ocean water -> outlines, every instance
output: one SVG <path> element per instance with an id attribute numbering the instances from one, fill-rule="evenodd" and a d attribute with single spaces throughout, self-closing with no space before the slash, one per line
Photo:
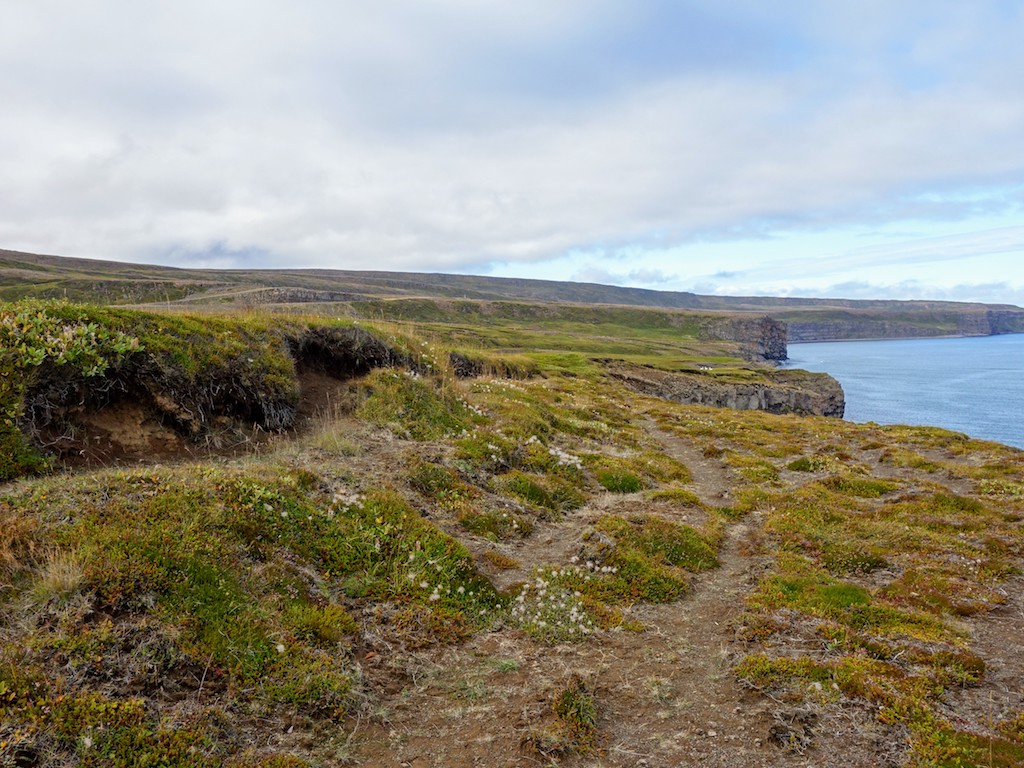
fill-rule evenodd
<path id="1" fill-rule="evenodd" d="M 937 426 L 965 433 L 971 436 L 1024 448 L 1024 333 L 997 336 L 960 338 L 802 343 L 789 345 L 789 367 L 829 373 L 842 384 L 846 398 L 846 419 L 852 421 Z"/>

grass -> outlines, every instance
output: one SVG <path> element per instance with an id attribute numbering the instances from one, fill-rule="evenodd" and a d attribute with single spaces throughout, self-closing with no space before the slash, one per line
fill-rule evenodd
<path id="1" fill-rule="evenodd" d="M 573 484 L 557 476 L 543 476 L 514 470 L 496 478 L 496 485 L 510 495 L 532 506 L 559 513 L 576 509 L 585 502 L 586 496 Z"/>
<path id="2" fill-rule="evenodd" d="M 455 314 L 409 303 L 406 323 L 371 324 L 309 316 L 146 314 L 124 309 L 46 305 L 47 317 L 106 328 L 114 342 L 139 341 L 111 356 L 103 372 L 48 363 L 18 368 L 21 384 L 4 395 L 23 419 L 1 436 L 7 478 L 55 468 L 33 446 L 24 419 L 87 389 L 168 395 L 152 407 L 190 441 L 227 421 L 255 419 L 268 430 L 294 417 L 301 371 L 334 372 L 354 380 L 343 412 L 322 414 L 314 432 L 244 458 L 24 478 L 0 490 L 0 762 L 42 760 L 85 765 L 324 765 L 399 748 L 395 742 L 366 747 L 340 729 L 364 723 L 406 736 L 415 709 L 418 727 L 437 728 L 449 711 L 429 706 L 431 666 L 500 657 L 500 674 L 454 691 L 457 705 L 499 720 L 519 693 L 541 703 L 542 717 L 525 725 L 527 743 L 549 761 L 601 754 L 602 701 L 623 692 L 590 683 L 610 636 L 637 665 L 662 641 L 638 620 L 704 586 L 720 563 L 745 557 L 764 566 L 742 598 L 736 673 L 745 684 L 781 699 L 842 707 L 855 699 L 909 735 L 913 759 L 927 765 L 986 763 L 1014 765 L 1024 740 L 1019 716 L 989 725 L 988 741 L 948 717 L 943 691 L 977 685 L 987 668 L 971 641 L 970 623 L 1001 605 L 1024 554 L 1020 502 L 1024 468 L 1020 453 L 939 430 L 850 424 L 836 420 L 686 406 L 637 395 L 606 374 L 604 358 L 640 360 L 664 353 L 663 368 L 714 358 L 723 379 L 757 378 L 763 374 L 728 358 L 729 343 L 698 341 L 686 318 L 668 321 L 639 312 L 555 311 L 454 302 Z M 701 457 L 690 468 L 665 450 L 666 435 Z M 287 721 L 298 735 L 270 746 L 264 735 Z M 569 655 L 581 666 L 576 677 L 550 664 Z"/>
<path id="3" fill-rule="evenodd" d="M 356 413 L 358 417 L 370 422 L 391 428 L 398 433 L 418 441 L 432 440 L 461 432 L 471 424 L 471 413 L 462 401 L 456 397 L 453 391 L 438 386 L 436 382 L 426 381 L 414 372 L 381 369 L 369 375 L 364 384 L 369 394 Z"/>
<path id="4" fill-rule="evenodd" d="M 455 639 L 491 622 L 503 609 L 502 599 L 475 569 L 469 553 L 455 540 L 438 530 L 392 492 L 373 492 L 356 502 L 340 502 L 321 490 L 321 479 L 305 471 L 285 470 L 264 465 L 259 475 L 202 467 L 86 476 L 74 482 L 52 481 L 3 499 L 5 549 L 4 574 L 19 575 L 18 591 L 40 615 L 52 616 L 52 627 L 34 633 L 17 665 L 30 671 L 50 658 L 71 672 L 57 678 L 0 676 L 7 695 L 2 712 L 32 744 L 76 752 L 82 744 L 65 741 L 68 722 L 99 731 L 93 748 L 99 761 L 128 761 L 133 750 L 160 749 L 166 764 L 179 765 L 178 740 L 183 755 L 212 733 L 181 730 L 173 737 L 153 723 L 141 701 L 79 688 L 100 668 L 114 679 L 142 680 L 154 672 L 171 681 L 198 667 L 216 689 L 230 690 L 242 705 L 294 709 L 309 716 L 341 719 L 352 704 L 356 675 L 348 652 L 359 627 L 348 608 L 363 601 L 392 601 L 405 606 L 394 627 L 416 633 L 425 625 L 438 637 Z M 79 610 L 102 611 L 112 618 L 97 625 L 77 621 Z M 53 522 L 43 525 L 28 512 L 44 506 Z M 15 645 L 5 646 L 0 671 L 13 663 Z M 126 656 L 126 642 L 140 649 Z"/>
<path id="5" fill-rule="evenodd" d="M 672 522 L 656 516 L 646 515 L 636 515 L 626 518 L 610 515 L 602 518 L 596 524 L 597 530 L 610 534 L 616 542 L 618 557 L 627 551 L 650 559 L 652 563 L 661 563 L 695 573 L 717 567 L 719 563 L 716 554 L 718 542 L 716 536 L 703 535 L 690 526 Z"/>
<path id="6" fill-rule="evenodd" d="M 589 754 L 596 749 L 598 738 L 598 712 L 594 694 L 578 674 L 572 674 L 564 687 L 552 697 L 551 706 L 554 720 L 546 728 L 529 736 L 527 741 L 536 751 L 548 757 L 569 754 Z"/>

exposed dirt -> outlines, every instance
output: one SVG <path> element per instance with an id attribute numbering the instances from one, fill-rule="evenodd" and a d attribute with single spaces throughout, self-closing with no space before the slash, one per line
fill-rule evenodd
<path id="1" fill-rule="evenodd" d="M 296 427 L 300 432 L 312 428 L 321 423 L 328 423 L 338 416 L 351 412 L 354 407 L 354 393 L 355 385 L 352 379 L 339 378 L 314 368 L 302 367 L 299 371 L 298 379 L 299 385 L 299 400 L 297 410 Z"/>
<path id="2" fill-rule="evenodd" d="M 759 553 L 757 516 L 730 527 L 720 554 L 720 568 L 694 576 L 689 596 L 670 604 L 633 606 L 626 613 L 646 627 L 642 632 L 612 631 L 591 642 L 545 646 L 508 629 L 477 636 L 460 646 L 405 653 L 384 641 L 363 655 L 363 669 L 377 709 L 358 721 L 352 744 L 357 762 L 378 766 L 469 768 L 473 766 L 593 765 L 598 766 L 833 766 L 851 768 L 902 765 L 906 740 L 901 731 L 878 724 L 873 712 L 853 702 L 827 710 L 778 702 L 740 686 L 731 669 L 744 648 L 736 639 L 736 619 L 766 563 Z M 640 495 L 605 494 L 556 524 L 539 524 L 533 535 L 514 549 L 524 568 L 506 573 L 503 580 L 521 580 L 533 564 L 564 565 L 583 545 L 583 538 L 599 514 L 636 512 L 645 503 Z M 594 693 L 598 709 L 599 748 L 590 755 L 540 754 L 532 745 L 552 720 L 552 699 L 574 674 L 580 675 Z M 698 446 L 652 428 L 652 433 L 670 454 L 690 465 L 694 478 L 689 487 L 711 504 L 722 504 L 728 495 L 729 475 L 718 459 L 704 457 Z"/>
<path id="3" fill-rule="evenodd" d="M 1024 710 L 1024 656 L 1021 652 L 1024 641 L 1024 577 L 1018 576 L 1005 583 L 1001 591 L 1006 595 L 1006 604 L 971 621 L 973 650 L 986 660 L 985 676 L 979 685 L 950 692 L 946 697 L 947 710 L 945 714 L 952 722 L 986 736 L 992 735 L 992 726 Z"/>
<path id="4" fill-rule="evenodd" d="M 100 407 L 82 406 L 69 410 L 62 425 L 52 424 L 41 431 L 40 439 L 46 449 L 58 457 L 65 469 L 86 469 L 100 467 L 191 461 L 219 456 L 237 456 L 260 450 L 279 436 L 261 429 L 222 417 L 214 420 L 201 437 L 187 436 L 167 420 L 158 408 L 144 397 L 134 398 L 126 396 Z M 354 408 L 354 385 L 352 380 L 334 377 L 318 369 L 305 367 L 299 371 L 299 395 L 294 428 L 288 435 L 295 436 L 305 434 L 323 424 L 331 423 Z"/>
<path id="5" fill-rule="evenodd" d="M 755 513 L 727 528 L 718 568 L 693 577 L 689 595 L 673 604 L 629 606 L 624 613 L 644 626 L 644 631 L 612 631 L 588 642 L 547 646 L 508 628 L 477 635 L 462 644 L 412 650 L 387 637 L 369 635 L 356 655 L 363 672 L 367 705 L 344 726 L 351 734 L 337 760 L 372 766 L 468 768 L 472 766 L 714 766 L 744 768 L 767 766 L 866 768 L 904 765 L 907 757 L 905 732 L 881 724 L 867 705 L 848 700 L 826 707 L 777 701 L 740 685 L 731 669 L 746 650 L 735 630 L 745 599 L 767 566 L 760 544 L 760 517 Z M 353 407 L 353 384 L 312 368 L 301 372 L 296 431 L 307 434 L 327 425 L 336 433 L 350 434 L 356 451 L 342 463 L 325 458 L 322 475 L 342 487 L 366 477 L 379 485 L 412 450 L 425 459 L 434 447 L 400 441 L 389 433 L 345 417 Z M 990 724 L 1024 708 L 1024 657 L 1019 653 L 1024 632 L 1024 578 L 1006 584 L 1007 605 L 972 621 L 975 650 L 989 662 L 983 684 L 947 695 L 948 717 L 959 724 Z M 476 556 L 493 547 L 520 562 L 520 567 L 499 572 L 480 559 L 480 566 L 500 589 L 527 578 L 534 565 L 565 565 L 583 550 L 600 515 L 651 512 L 699 527 L 707 518 L 703 509 L 653 501 L 641 495 L 604 494 L 559 520 L 537 520 L 531 537 L 494 544 L 475 539 L 466 542 Z M 80 414 L 79 453 L 66 461 L 72 466 L 181 460 L 258 447 L 265 434 L 244 445 L 197 447 L 163 424 L 145 404 L 122 401 L 95 412 Z M 598 711 L 598 744 L 589 755 L 541 754 L 533 745 L 553 720 L 552 698 L 577 674 L 594 694 Z M 729 506 L 734 479 L 724 462 L 701 445 L 646 423 L 650 438 L 692 470 L 691 489 L 707 507 Z M 268 742 L 287 746 L 288 730 L 268 736 Z M 906 477 L 906 471 L 886 465 L 880 475 Z M 881 453 L 864 449 L 860 459 L 876 464 Z M 792 483 L 808 481 L 814 474 L 786 473 Z M 466 539 L 450 520 L 436 521 Z"/>
<path id="6" fill-rule="evenodd" d="M 368 765 L 434 767 L 562 765 L 641 766 L 830 766 L 863 767 L 901 764 L 904 739 L 900 732 L 878 724 L 872 713 L 857 705 L 820 712 L 809 706 L 792 707 L 743 688 L 731 673 L 735 657 L 735 619 L 762 563 L 750 553 L 752 528 L 741 523 L 730 530 L 719 568 L 695 578 L 692 593 L 678 603 L 636 606 L 629 615 L 645 624 L 644 632 L 611 632 L 590 643 L 543 646 L 518 633 L 498 632 L 476 637 L 461 647 L 392 655 L 383 647 L 363 659 L 367 680 L 379 705 L 370 722 L 362 724 L 354 739 L 357 757 Z M 529 747 L 530 740 L 551 720 L 551 699 L 573 674 L 580 674 L 594 693 L 599 713 L 600 749 L 588 757 L 561 756 L 547 759 Z"/>
<path id="7" fill-rule="evenodd" d="M 690 441 L 683 439 L 661 429 L 651 420 L 645 424 L 648 432 L 663 448 L 668 455 L 679 460 L 689 468 L 693 477 L 688 486 L 707 506 L 727 506 L 733 482 L 729 470 L 719 458 L 705 455 L 704 450 Z"/>

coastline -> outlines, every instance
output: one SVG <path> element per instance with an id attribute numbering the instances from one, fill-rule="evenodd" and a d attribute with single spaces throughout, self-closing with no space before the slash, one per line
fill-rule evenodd
<path id="1" fill-rule="evenodd" d="M 837 345 L 832 342 L 804 342 L 803 350 L 792 349 L 795 354 L 785 362 L 786 368 L 828 373 L 843 385 L 846 403 L 845 420 L 861 423 L 872 422 L 881 424 L 931 426 L 963 433 L 975 438 L 994 441 L 1024 450 L 1024 424 L 1008 415 L 1024 412 L 1024 355 L 1018 353 L 1024 346 L 1024 333 L 980 336 L 929 337 L 905 339 L 849 340 L 868 342 L 862 349 L 854 344 Z M 807 344 L 821 344 L 820 354 Z M 905 342 L 927 342 L 933 340 L 938 343 L 919 345 Z M 904 341 L 901 345 L 880 344 L 888 341 Z M 991 339 L 987 344 L 974 339 Z"/>
<path id="2" fill-rule="evenodd" d="M 820 339 L 787 340 L 787 346 L 794 345 L 849 342 L 884 341 L 921 341 L 933 339 L 938 340 L 983 338 L 1024 335 L 1024 331 L 1013 331 L 1004 333 L 986 334 L 959 334 L 915 336 L 879 337 L 867 337 Z"/>

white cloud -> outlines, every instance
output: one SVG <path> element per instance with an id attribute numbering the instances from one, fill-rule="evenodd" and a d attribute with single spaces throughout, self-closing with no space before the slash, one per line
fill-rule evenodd
<path id="1" fill-rule="evenodd" d="M 271 4 L 156 2 L 136 7 L 108 0 L 85 5 L 47 0 L 14 6 L 0 29 L 0 92 L 6 111 L 0 126 L 0 245 L 104 258 L 212 261 L 237 265 L 459 270 L 474 265 L 544 262 L 573 252 L 580 275 L 589 253 L 640 252 L 685 243 L 745 240 L 785 232 L 961 219 L 992 209 L 1019 210 L 1020 192 L 1006 193 L 1024 174 L 1024 99 L 1003 65 L 1021 63 L 1022 18 L 993 3 L 825 3 L 737 4 L 731 13 L 716 4 L 540 2 L 482 3 L 463 0 Z M 965 254 L 966 244 L 919 241 L 905 248 L 848 250 L 841 263 L 912 263 Z M 597 264 L 611 281 L 668 286 L 692 268 Z M 684 55 L 672 37 L 695 34 L 689 26 L 737 46 L 730 60 L 709 45 Z M 705 273 L 744 271 L 732 265 L 700 264 Z M 1006 233 L 1005 247 L 1020 248 L 1016 234 Z"/>

